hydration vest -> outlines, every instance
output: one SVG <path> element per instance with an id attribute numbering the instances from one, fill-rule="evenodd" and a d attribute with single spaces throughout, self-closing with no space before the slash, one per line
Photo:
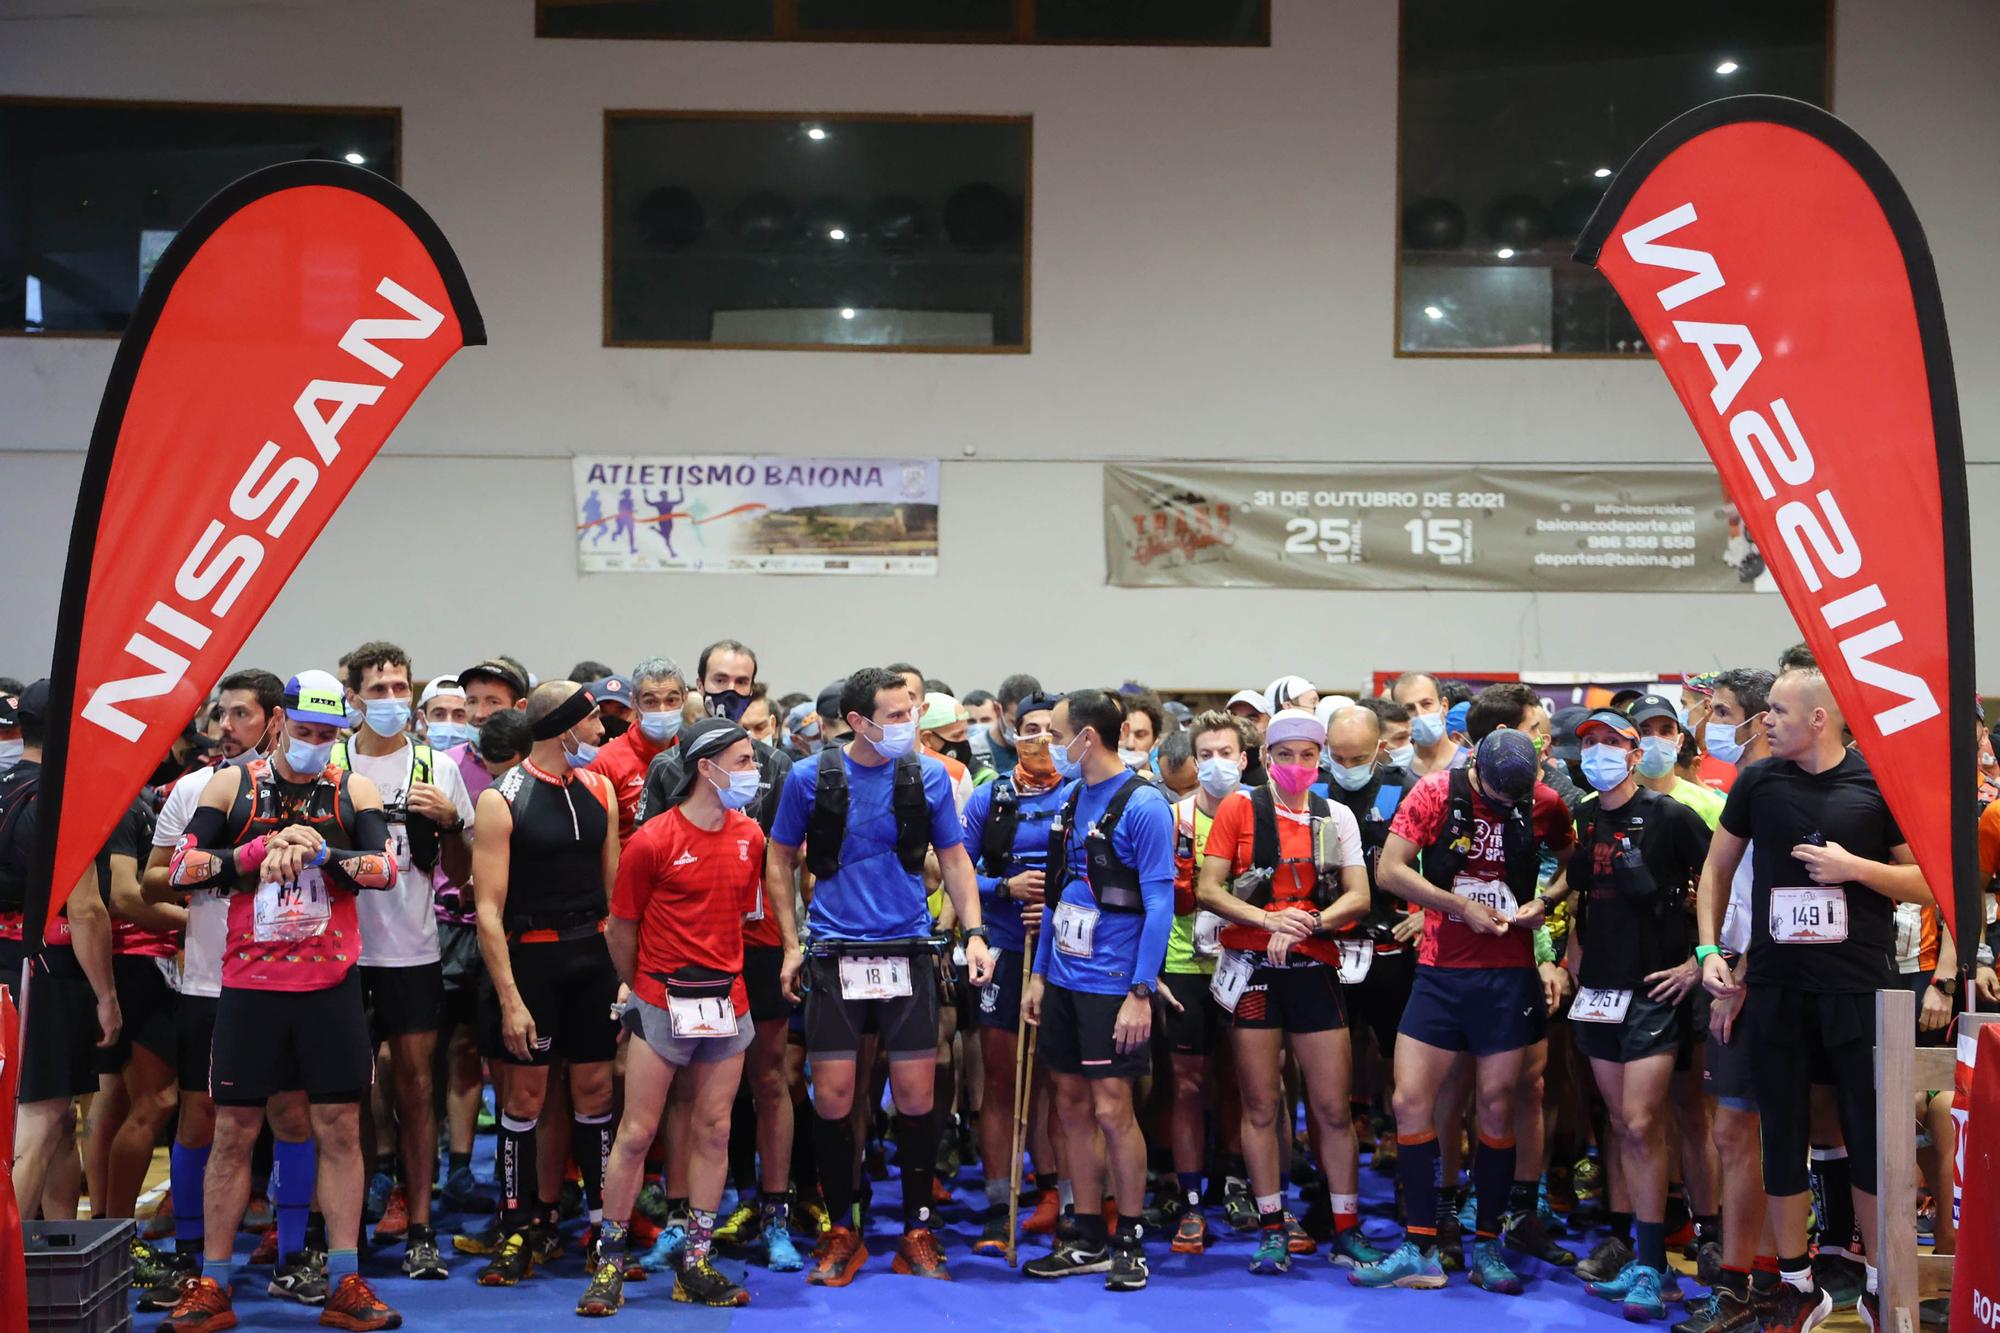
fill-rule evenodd
<path id="1" fill-rule="evenodd" d="M 330 848 L 352 850 L 351 832 L 355 818 L 347 774 L 330 764 L 312 778 L 302 797 L 284 792 L 269 757 L 258 757 L 243 766 L 244 776 L 224 822 L 230 845 L 239 846 L 255 838 L 295 825 L 308 825 L 320 833 Z"/>
<path id="2" fill-rule="evenodd" d="M 1252 869 L 1232 882 L 1232 892 L 1253 906 L 1266 907 L 1273 898 L 1272 884 L 1278 870 L 1285 864 L 1280 848 L 1277 803 L 1273 788 L 1267 783 L 1248 792 L 1253 814 Z M 1325 909 L 1340 895 L 1339 874 L 1324 840 L 1336 835 L 1331 819 L 1331 808 L 1326 798 L 1308 791 L 1306 810 L 1310 828 L 1314 882 L 1310 898 L 1316 908 Z"/>
<path id="3" fill-rule="evenodd" d="M 980 847 L 981 867 L 986 875 L 1005 878 L 1017 864 L 1027 864 L 1026 858 L 1017 853 L 1017 839 L 1021 822 L 1052 822 L 1057 812 L 1053 806 L 1025 812 L 1021 809 L 1021 799 L 1012 776 L 997 778 L 991 785 L 991 804 Z"/>
<path id="4" fill-rule="evenodd" d="M 1683 905 L 1688 885 L 1666 886 L 1668 892 L 1661 892 L 1661 886 L 1645 861 L 1638 840 L 1670 796 L 1641 787 L 1619 813 L 1631 812 L 1630 828 L 1619 830 L 1613 835 L 1613 887 L 1620 898 L 1637 900 L 1650 899 L 1656 912 Z M 1601 799 L 1590 801 L 1578 815 L 1578 843 L 1571 855 L 1568 874 L 1572 890 L 1583 889 L 1578 901 L 1586 901 L 1596 882 L 1592 863 L 1599 819 L 1602 814 Z"/>
<path id="5" fill-rule="evenodd" d="M 806 864 L 816 878 L 825 879 L 839 872 L 849 813 L 849 789 L 843 753 L 838 747 L 822 752 L 816 771 L 814 806 L 808 821 Z M 896 827 L 896 852 L 899 862 L 910 874 L 921 874 L 930 844 L 930 808 L 924 785 L 921 757 L 913 751 L 894 761 L 891 808 Z"/>
<path id="6" fill-rule="evenodd" d="M 1449 891 L 1469 860 L 1477 830 L 1469 772 L 1465 768 L 1449 770 L 1447 814 L 1433 842 L 1423 850 L 1423 875 L 1433 886 Z M 1535 895 L 1539 872 L 1539 841 L 1532 830 L 1532 796 L 1504 810 L 1503 841 L 1504 880 L 1518 901 L 1531 901 Z"/>
<path id="7" fill-rule="evenodd" d="M 407 790 L 403 800 L 394 805 L 385 805 L 385 816 L 390 823 L 404 825 L 412 865 L 428 875 L 439 863 L 438 826 L 428 817 L 407 810 Z M 430 745 L 411 740 L 414 752 L 410 782 L 432 784 L 435 770 L 435 757 Z M 347 742 L 344 738 L 335 743 L 329 761 L 331 767 L 344 772 L 353 771 Z"/>
<path id="8" fill-rule="evenodd" d="M 1111 839 L 1133 794 L 1150 784 L 1133 772 L 1110 800 L 1103 814 L 1085 838 L 1085 883 L 1102 910 L 1115 913 L 1138 914 L 1144 911 L 1139 873 L 1116 856 Z M 1070 876 L 1067 855 L 1069 829 L 1074 825 L 1084 784 L 1078 782 L 1051 828 L 1046 874 L 1055 880 L 1048 887 L 1048 902 L 1056 902 Z"/>

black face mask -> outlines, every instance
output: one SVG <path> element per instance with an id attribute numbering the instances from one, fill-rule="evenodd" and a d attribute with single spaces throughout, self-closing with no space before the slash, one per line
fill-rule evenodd
<path id="1" fill-rule="evenodd" d="M 963 740 L 955 742 L 946 742 L 942 750 L 969 768 L 974 762 L 974 756 L 969 740 Z"/>
<path id="2" fill-rule="evenodd" d="M 631 722 L 626 719 L 615 718 L 608 714 L 599 714 L 606 742 L 625 733 L 630 728 Z"/>
<path id="3" fill-rule="evenodd" d="M 703 692 L 709 715 L 723 717 L 739 723 L 750 702 L 750 695 L 733 691 Z"/>

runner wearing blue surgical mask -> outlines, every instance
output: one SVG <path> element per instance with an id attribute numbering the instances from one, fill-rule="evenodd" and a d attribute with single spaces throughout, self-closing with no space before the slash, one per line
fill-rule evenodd
<path id="1" fill-rule="evenodd" d="M 453 677 L 434 678 L 425 688 L 418 702 L 418 714 L 423 724 L 423 738 L 434 750 L 441 751 L 466 743 L 474 738 L 476 730 L 471 724 L 466 692 Z"/>
<path id="2" fill-rule="evenodd" d="M 1414 777 L 1419 777 L 1447 767 L 1457 747 L 1448 739 L 1446 732 L 1446 707 L 1439 682 L 1435 676 L 1424 672 L 1407 672 L 1397 678 L 1390 686 L 1390 698 L 1409 711 L 1410 741 L 1416 751 L 1406 765 Z"/>

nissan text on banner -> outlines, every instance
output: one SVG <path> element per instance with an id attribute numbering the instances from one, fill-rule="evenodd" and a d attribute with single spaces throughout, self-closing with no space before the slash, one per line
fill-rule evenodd
<path id="1" fill-rule="evenodd" d="M 347 164 L 311 161 L 278 165 L 241 178 L 206 203 L 172 240 L 146 283 L 114 361 L 83 470 L 57 626 L 40 814 L 39 872 L 31 881 L 27 920 L 51 921 L 115 822 L 192 716 L 367 465 L 431 379 L 460 347 L 484 343 L 484 326 L 462 269 L 441 231 L 415 202 L 382 176 Z"/>
<path id="2" fill-rule="evenodd" d="M 1966 479 L 1951 359 L 1934 265 L 1914 210 L 1885 163 L 1854 131 L 1825 111 L 1793 99 L 1751 95 L 1708 103 L 1663 127 L 1623 166 L 1578 243 L 1576 258 L 1600 268 L 1630 310 L 1694 424 L 1816 658 L 1967 960 L 1982 921 L 1976 843 L 1973 640 Z"/>

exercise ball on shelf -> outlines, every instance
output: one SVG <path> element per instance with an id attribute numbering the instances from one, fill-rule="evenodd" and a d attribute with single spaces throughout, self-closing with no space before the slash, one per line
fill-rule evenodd
<path id="1" fill-rule="evenodd" d="M 1549 234 L 1549 222 L 1547 212 L 1541 202 L 1531 194 L 1519 193 L 1507 195 L 1495 200 L 1486 210 L 1483 220 L 1487 237 L 1499 245 L 1525 250 L 1536 245 Z"/>
<path id="2" fill-rule="evenodd" d="M 1402 221 L 1405 248 L 1416 250 L 1443 251 L 1455 249 L 1462 245 L 1466 237 L 1467 221 L 1464 213 L 1458 206 L 1445 199 L 1432 197 L 1417 200 L 1405 208 Z"/>

